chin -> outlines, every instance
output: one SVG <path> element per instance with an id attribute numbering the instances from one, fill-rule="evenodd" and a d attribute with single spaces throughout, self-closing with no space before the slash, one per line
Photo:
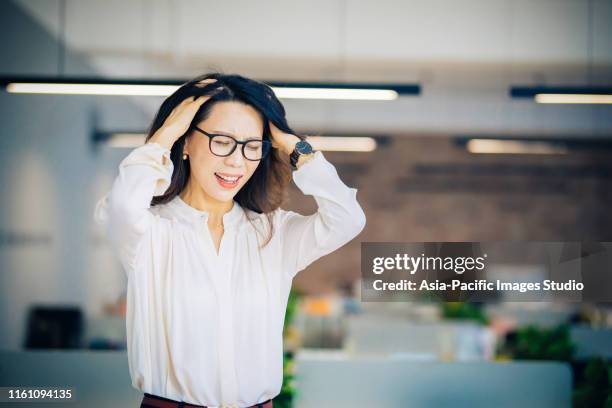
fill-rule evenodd
<path id="1" fill-rule="evenodd" d="M 226 191 L 228 192 L 222 191 L 216 191 L 214 192 L 216 193 L 211 196 L 218 201 L 223 202 L 231 201 L 235 197 L 239 190 L 239 188 L 238 188 L 234 191 Z"/>

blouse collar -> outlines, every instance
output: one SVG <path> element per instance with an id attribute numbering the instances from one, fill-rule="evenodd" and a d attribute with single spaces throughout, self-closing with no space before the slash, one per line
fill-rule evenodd
<path id="1" fill-rule="evenodd" d="M 191 221 L 194 221 L 202 219 L 207 220 L 209 214 L 207 211 L 196 209 L 188 204 L 178 195 L 169 202 L 173 210 L 183 217 Z M 242 207 L 234 199 L 232 209 L 223 215 L 223 223 L 224 227 L 227 227 L 238 224 L 242 217 L 243 213 Z"/>

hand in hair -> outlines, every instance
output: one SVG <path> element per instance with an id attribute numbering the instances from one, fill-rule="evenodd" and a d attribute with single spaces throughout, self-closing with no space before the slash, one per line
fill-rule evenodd
<path id="1" fill-rule="evenodd" d="M 270 129 L 272 146 L 284 152 L 288 155 L 292 153 L 296 143 L 301 139 L 293 134 L 284 133 L 279 129 L 270 121 L 268 121 Z"/>
<path id="2" fill-rule="evenodd" d="M 213 95 L 209 94 L 198 97 L 192 96 L 187 98 L 174 108 L 163 124 L 148 141 L 148 143 L 157 143 L 171 150 L 174 143 L 188 130 L 191 123 L 200 106 L 208 100 Z M 205 87 L 217 79 L 208 79 L 199 82 L 197 86 Z M 216 89 L 221 91 L 222 87 Z"/>

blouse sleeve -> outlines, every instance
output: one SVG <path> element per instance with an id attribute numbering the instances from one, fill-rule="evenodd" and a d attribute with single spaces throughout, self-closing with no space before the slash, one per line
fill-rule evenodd
<path id="1" fill-rule="evenodd" d="M 94 214 L 94 219 L 96 223 L 103 226 L 113 248 L 127 272 L 133 269 L 139 246 L 151 226 L 153 215 L 150 211 L 150 204 L 153 196 L 162 195 L 169 186 L 174 165 L 170 159 L 170 150 L 156 143 L 147 143 L 133 150 L 119 165 L 119 173 L 113 183 L 111 190 L 97 202 Z"/>
<path id="2" fill-rule="evenodd" d="M 292 211 L 285 211 L 281 212 L 280 232 L 282 239 L 282 247 L 283 269 L 291 279 L 299 272 L 316 260 L 338 249 L 350 241 L 362 231 L 366 223 L 366 217 L 356 198 L 357 189 L 346 186 L 339 177 L 335 167 L 326 159 L 321 151 L 316 151 L 313 158 L 294 171 L 292 176 L 296 185 L 304 194 L 313 196 L 318 206 L 317 212 L 311 215 L 305 216 Z"/>

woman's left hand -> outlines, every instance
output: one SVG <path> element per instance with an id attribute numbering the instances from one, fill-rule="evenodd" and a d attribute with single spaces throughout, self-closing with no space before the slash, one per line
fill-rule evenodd
<path id="1" fill-rule="evenodd" d="M 293 152 L 295 145 L 300 139 L 300 138 L 292 134 L 285 133 L 280 130 L 269 120 L 269 125 L 271 133 L 272 143 L 272 147 L 279 149 L 289 155 Z"/>

